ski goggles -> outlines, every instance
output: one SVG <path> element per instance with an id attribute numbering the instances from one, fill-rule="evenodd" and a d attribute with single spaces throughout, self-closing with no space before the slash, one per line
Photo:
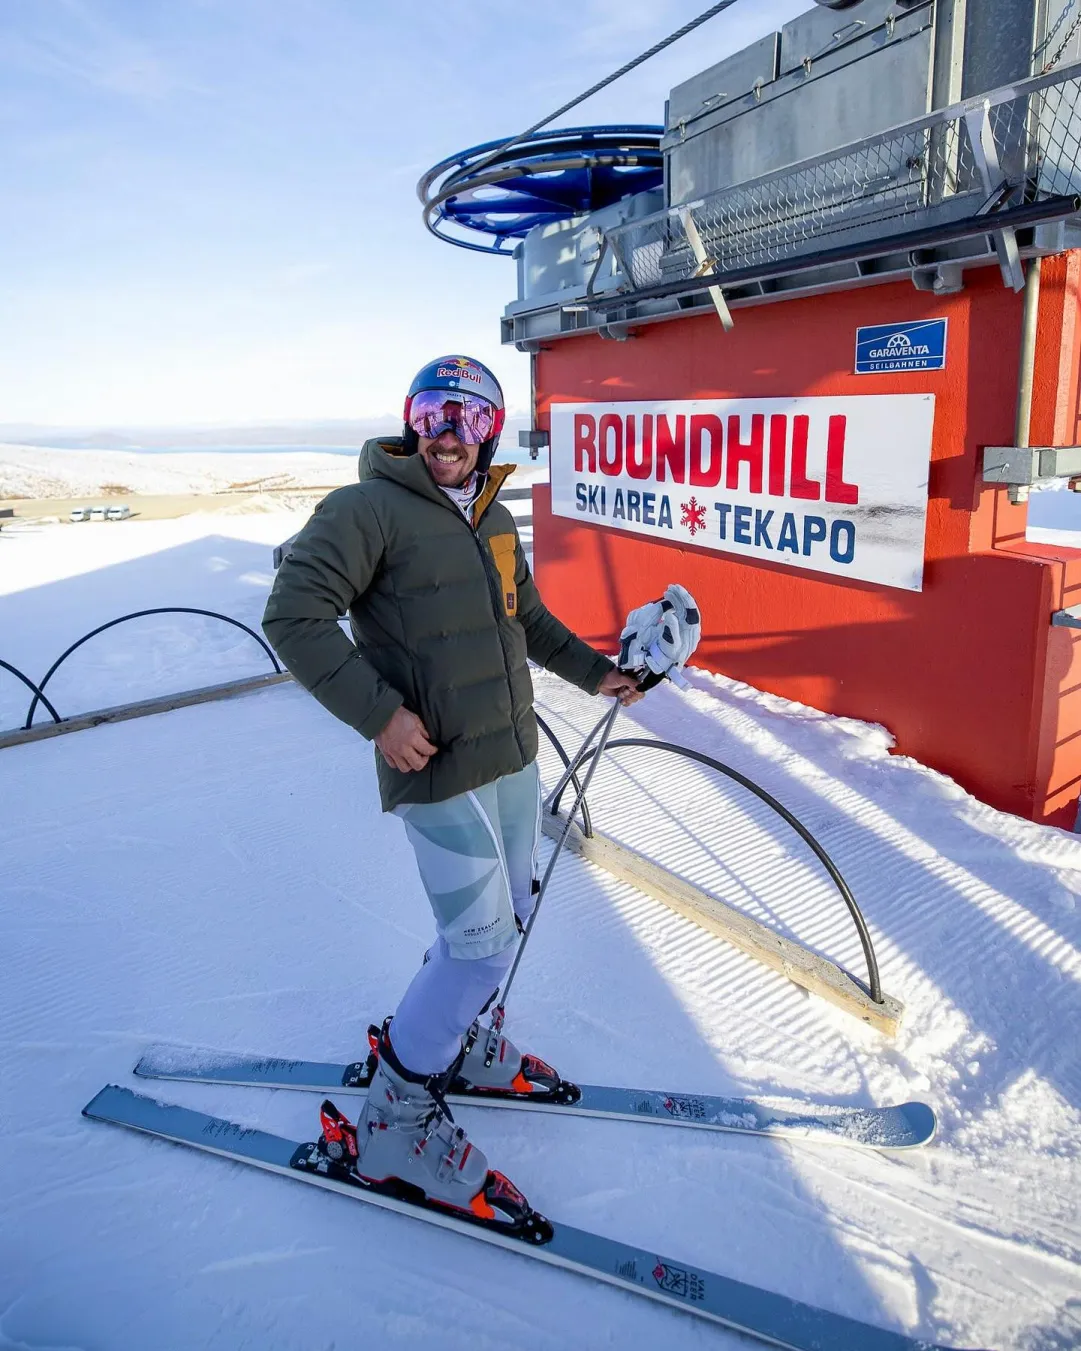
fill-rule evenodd
<path id="1" fill-rule="evenodd" d="M 464 444 L 478 445 L 489 439 L 498 429 L 499 412 L 490 401 L 475 395 L 450 395 L 444 390 L 421 390 L 406 403 L 405 422 L 420 436 L 433 440 L 447 430 L 453 431 Z"/>

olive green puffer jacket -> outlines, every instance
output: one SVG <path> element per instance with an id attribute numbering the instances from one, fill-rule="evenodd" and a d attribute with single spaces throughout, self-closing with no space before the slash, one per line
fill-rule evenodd
<path id="1" fill-rule="evenodd" d="M 264 631 L 286 667 L 327 709 L 371 740 L 383 729 L 399 704 L 419 715 L 438 750 L 421 772 L 401 773 L 376 756 L 382 805 L 388 811 L 400 803 L 441 801 L 523 768 L 535 758 L 538 746 L 528 657 L 592 695 L 613 663 L 579 639 L 546 609 L 533 582 L 510 512 L 494 499 L 512 466 L 494 466 L 472 510 L 472 525 L 433 481 L 421 456 L 404 452 L 400 437 L 367 441 L 361 456 L 361 482 L 336 490 L 320 503 L 279 569 L 263 618 Z M 349 613 L 354 642 L 339 628 L 338 615 Z"/>

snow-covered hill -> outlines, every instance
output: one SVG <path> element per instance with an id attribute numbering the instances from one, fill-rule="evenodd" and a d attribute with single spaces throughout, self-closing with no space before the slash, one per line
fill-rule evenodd
<path id="1" fill-rule="evenodd" d="M 62 449 L 0 444 L 0 498 L 66 498 L 110 494 L 203 494 L 247 489 L 303 487 L 333 487 L 356 480 L 357 452 L 337 453 L 300 450 L 214 452 L 196 451 L 143 453 L 138 451 Z M 533 462 L 519 465 L 514 484 L 521 485 L 541 475 L 547 477 L 546 465 Z M 504 446 L 512 448 L 512 439 L 507 435 Z M 517 458 L 512 450 L 502 458 Z"/>

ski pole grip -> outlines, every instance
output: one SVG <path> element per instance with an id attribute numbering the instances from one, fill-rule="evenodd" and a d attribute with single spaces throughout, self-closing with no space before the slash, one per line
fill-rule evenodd
<path id="1" fill-rule="evenodd" d="M 648 668 L 636 687 L 639 692 L 643 693 L 647 692 L 666 679 L 666 675 L 655 672 Z"/>
<path id="2" fill-rule="evenodd" d="M 648 667 L 637 669 L 633 669 L 621 666 L 616 666 L 620 673 L 633 677 L 636 681 L 636 690 L 641 693 L 646 693 L 666 678 L 663 674 L 658 674 Z"/>

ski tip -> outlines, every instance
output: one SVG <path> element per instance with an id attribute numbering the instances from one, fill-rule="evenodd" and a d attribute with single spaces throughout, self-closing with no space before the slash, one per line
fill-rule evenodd
<path id="1" fill-rule="evenodd" d="M 136 1076 L 150 1078 L 173 1074 L 189 1068 L 198 1062 L 199 1057 L 192 1049 L 166 1043 L 156 1043 L 144 1049 L 132 1071 Z"/>
<path id="2" fill-rule="evenodd" d="M 102 1119 L 105 1101 L 117 1094 L 127 1094 L 132 1096 L 131 1091 L 115 1084 L 106 1084 L 81 1110 L 81 1115 L 89 1119 Z"/>
<path id="3" fill-rule="evenodd" d="M 938 1121 L 935 1111 L 926 1103 L 919 1101 L 904 1103 L 903 1112 L 912 1132 L 915 1144 L 924 1145 L 931 1143 L 937 1135 Z"/>

